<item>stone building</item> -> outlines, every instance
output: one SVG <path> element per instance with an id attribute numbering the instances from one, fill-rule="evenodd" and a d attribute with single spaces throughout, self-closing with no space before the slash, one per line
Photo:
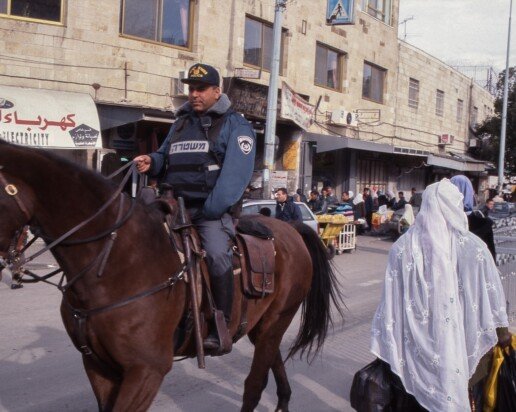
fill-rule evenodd
<path id="1" fill-rule="evenodd" d="M 110 172 L 124 159 L 153 150 L 161 143 L 174 119 L 173 112 L 186 100 L 187 92 L 180 80 L 190 65 L 198 61 L 216 66 L 224 79 L 223 87 L 237 109 L 253 122 L 258 138 L 255 185 L 260 187 L 260 172 L 263 168 L 264 127 L 272 48 L 272 28 L 275 2 L 271 0 L 220 1 L 210 0 L 124 0 L 109 2 L 86 0 L 75 2 L 64 0 L 2 0 L 0 4 L 0 88 L 0 98 L 15 101 L 18 90 L 33 91 L 34 112 L 26 113 L 20 108 L 17 114 L 24 119 L 34 119 L 52 104 L 41 92 L 66 105 L 52 116 L 55 131 L 63 128 L 71 136 L 72 125 L 57 121 L 73 113 L 75 132 L 86 150 L 61 150 L 81 163 Z M 283 14 L 279 86 L 283 83 L 309 103 L 302 127 L 285 116 L 278 115 L 275 166 L 275 185 L 285 185 L 292 191 L 330 184 L 336 187 L 337 194 L 346 189 L 356 191 L 368 186 L 383 190 L 409 190 L 414 186 L 419 189 L 437 177 L 459 171 L 481 176 L 485 164 L 471 160 L 467 154 L 472 125 L 492 112 L 493 98 L 469 79 L 426 53 L 398 40 L 398 0 L 356 0 L 353 7 L 332 18 L 330 9 L 336 1 L 318 1 L 288 3 Z M 98 112 L 98 127 L 102 145 L 87 146 L 96 128 L 79 128 L 80 111 L 94 104 Z M 347 25 L 332 25 L 330 20 L 343 16 L 354 22 Z M 84 103 L 79 107 L 65 106 L 80 94 Z M 13 107 L 1 109 L 5 117 L 0 120 L 0 133 L 6 133 L 5 113 Z"/>

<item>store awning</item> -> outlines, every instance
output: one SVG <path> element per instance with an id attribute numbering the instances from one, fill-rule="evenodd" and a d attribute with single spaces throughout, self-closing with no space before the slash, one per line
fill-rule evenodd
<path id="1" fill-rule="evenodd" d="M 459 171 L 468 172 L 481 172 L 485 171 L 486 167 L 485 162 L 477 160 L 465 155 L 459 154 L 455 154 L 451 153 L 450 155 L 437 155 L 429 154 L 427 162 L 429 165 L 436 166 Z"/>
<path id="2" fill-rule="evenodd" d="M 0 138 L 9 142 L 25 146 L 66 149 L 83 149 L 102 148 L 99 119 L 94 101 L 89 94 L 39 89 L 35 89 L 0 85 Z"/>
<path id="3" fill-rule="evenodd" d="M 314 133 L 304 133 L 303 138 L 304 141 L 314 142 L 317 144 L 316 151 L 319 153 L 342 149 L 354 149 L 368 151 L 387 153 L 393 153 L 394 147 L 390 145 L 355 139 L 346 137 L 326 135 Z"/>
<path id="4" fill-rule="evenodd" d="M 126 106 L 103 103 L 98 105 L 98 109 L 100 120 L 101 130 L 109 129 L 130 123 L 134 123 L 142 120 L 167 123 L 173 123 L 174 119 L 173 112 L 154 109 L 146 107 L 136 106 Z"/>

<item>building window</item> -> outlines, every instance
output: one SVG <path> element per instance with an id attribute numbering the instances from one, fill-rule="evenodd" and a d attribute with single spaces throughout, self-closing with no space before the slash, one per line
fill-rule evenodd
<path id="1" fill-rule="evenodd" d="M 344 54 L 336 51 L 318 43 L 316 46 L 315 73 L 314 81 L 316 85 L 327 87 L 333 89 L 340 90 L 341 86 L 342 61 Z"/>
<path id="2" fill-rule="evenodd" d="M 386 71 L 385 69 L 381 68 L 365 62 L 364 64 L 363 77 L 363 84 L 362 97 L 368 99 L 372 100 L 379 103 L 383 103 L 384 84 Z"/>
<path id="3" fill-rule="evenodd" d="M 271 71 L 273 46 L 273 28 L 272 24 L 264 23 L 246 16 L 245 27 L 244 52 L 244 63 L 250 65 L 269 71 Z M 280 48 L 280 74 L 282 73 L 283 51 L 284 36 L 286 32 L 283 30 Z"/>
<path id="4" fill-rule="evenodd" d="M 5 14 L 9 16 L 53 22 L 62 22 L 62 13 L 64 0 L 0 0 L 0 14 Z"/>
<path id="5" fill-rule="evenodd" d="M 389 25 L 391 24 L 391 0 L 361 0 L 361 10 L 378 19 Z"/>
<path id="6" fill-rule="evenodd" d="M 444 112 L 444 92 L 440 90 L 436 90 L 436 112 L 435 110 L 436 115 L 442 117 Z"/>
<path id="7" fill-rule="evenodd" d="M 409 80 L 409 88 L 408 103 L 409 107 L 417 109 L 418 108 L 419 98 L 419 81 L 415 79 L 411 78 Z"/>
<path id="8" fill-rule="evenodd" d="M 190 19 L 192 11 L 192 0 L 148 0 L 144 2 L 137 0 L 123 0 L 122 5 L 122 26 L 121 30 L 122 34 L 135 37 L 186 48 L 189 47 L 190 39 Z"/>
<path id="9" fill-rule="evenodd" d="M 471 113 L 470 124 L 472 128 L 475 128 L 478 122 L 478 108 L 474 106 Z"/>
<path id="10" fill-rule="evenodd" d="M 463 100 L 459 99 L 457 101 L 457 105 L 456 120 L 459 124 L 462 120 L 463 114 L 463 104 L 464 106 Z"/>

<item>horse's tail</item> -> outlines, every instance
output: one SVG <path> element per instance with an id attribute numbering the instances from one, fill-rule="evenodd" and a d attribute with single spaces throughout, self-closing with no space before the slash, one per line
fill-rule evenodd
<path id="1" fill-rule="evenodd" d="M 311 362 L 322 346 L 327 335 L 328 326 L 333 325 L 331 310 L 332 301 L 339 315 L 343 316 L 341 305 L 343 300 L 340 290 L 340 285 L 330 261 L 327 249 L 315 231 L 307 225 L 297 222 L 293 227 L 300 233 L 311 256 L 313 271 L 312 281 L 310 290 L 302 305 L 301 322 L 299 333 L 288 354 L 287 359 L 293 356 L 300 350 L 300 358 L 306 352 L 308 361 Z"/>

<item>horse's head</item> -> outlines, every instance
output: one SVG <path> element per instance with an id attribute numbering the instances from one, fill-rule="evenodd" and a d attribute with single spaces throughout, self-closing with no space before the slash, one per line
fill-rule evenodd
<path id="1" fill-rule="evenodd" d="M 19 179 L 3 171 L 0 165 L 0 257 L 6 257 L 10 245 L 17 231 L 32 220 L 34 205 L 34 195 L 32 189 L 26 184 Z"/>

